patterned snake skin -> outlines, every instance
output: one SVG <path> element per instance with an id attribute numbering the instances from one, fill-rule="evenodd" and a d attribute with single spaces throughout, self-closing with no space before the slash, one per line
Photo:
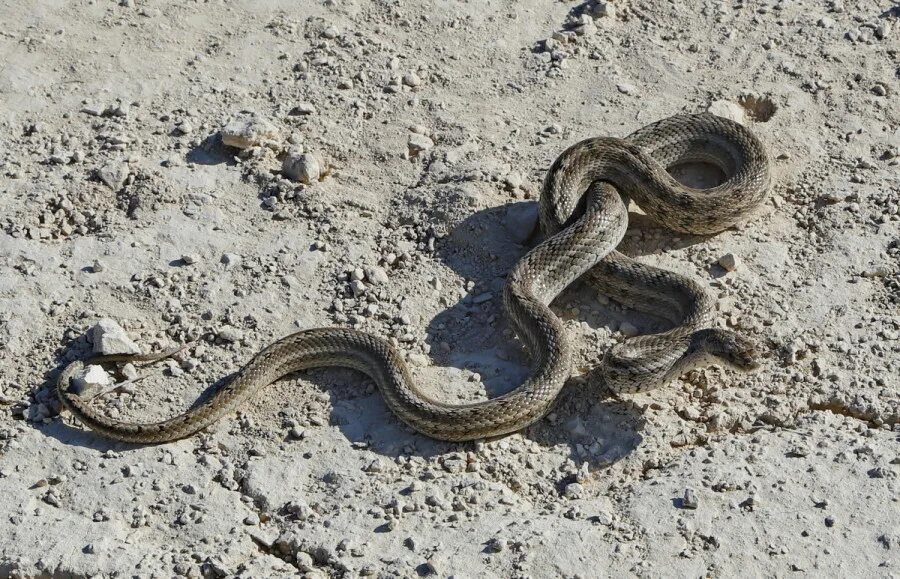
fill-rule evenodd
<path id="1" fill-rule="evenodd" d="M 361 331 L 337 328 L 304 330 L 278 340 L 252 358 L 228 384 L 203 403 L 169 420 L 144 424 L 119 421 L 94 412 L 86 400 L 70 390 L 70 378 L 84 366 L 80 360 L 69 365 L 60 375 L 56 389 L 63 404 L 88 427 L 112 438 L 135 443 L 161 443 L 189 436 L 235 410 L 258 390 L 288 374 L 312 367 L 342 366 L 367 374 L 378 386 L 388 406 L 407 424 L 430 437 L 451 441 L 474 440 L 511 433 L 533 423 L 548 412 L 571 373 L 571 351 L 563 326 L 548 306 L 568 285 L 585 274 L 596 289 L 620 303 L 668 319 L 677 326 L 667 332 L 629 339 L 609 349 L 598 372 L 607 387 L 618 394 L 652 389 L 698 365 L 714 361 L 745 370 L 756 364 L 754 344 L 733 332 L 712 328 L 714 303 L 702 286 L 682 276 L 638 263 L 615 250 L 627 230 L 626 198 L 632 199 L 652 218 L 675 231 L 702 234 L 716 233 L 745 219 L 764 199 L 770 186 L 769 161 L 760 141 L 742 125 L 708 114 L 674 116 L 644 127 L 626 138 L 589 138 L 570 147 L 554 162 L 546 177 L 540 204 L 540 222 L 547 239 L 522 258 L 509 274 L 502 302 L 515 331 L 527 349 L 532 362 L 532 375 L 516 389 L 492 399 L 465 405 L 438 402 L 416 386 L 400 353 L 386 341 Z M 728 178 L 712 189 L 696 190 L 680 184 L 666 169 L 689 161 L 715 164 Z M 124 360 L 125 356 L 100 357 L 90 362 Z"/>

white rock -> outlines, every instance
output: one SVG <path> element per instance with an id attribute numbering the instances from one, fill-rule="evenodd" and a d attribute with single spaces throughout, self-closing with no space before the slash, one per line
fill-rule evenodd
<path id="1" fill-rule="evenodd" d="M 350 282 L 350 287 L 354 296 L 358 296 L 364 294 L 368 288 L 365 283 L 359 280 L 354 280 Z"/>
<path id="2" fill-rule="evenodd" d="M 282 170 L 286 176 L 295 181 L 307 184 L 312 184 L 318 181 L 321 174 L 321 166 L 317 157 L 310 153 L 304 153 L 298 150 L 291 150 L 287 154 L 282 163 Z"/>
<path id="3" fill-rule="evenodd" d="M 414 72 L 410 72 L 402 76 L 402 81 L 404 85 L 411 87 L 415 87 L 421 85 L 422 81 L 420 77 Z"/>
<path id="4" fill-rule="evenodd" d="M 242 333 L 238 329 L 231 326 L 225 326 L 217 331 L 217 337 L 222 340 L 226 342 L 239 342 L 242 338 Z"/>
<path id="5" fill-rule="evenodd" d="M 290 114 L 297 115 L 310 115 L 315 113 L 316 111 L 315 105 L 311 103 L 305 102 L 301 102 L 292 109 Z"/>
<path id="6" fill-rule="evenodd" d="M 222 141 L 225 145 L 243 149 L 261 145 L 267 142 L 278 141 L 280 137 L 277 127 L 267 119 L 255 113 L 241 113 L 228 122 L 220 131 Z"/>
<path id="7" fill-rule="evenodd" d="M 129 172 L 128 166 L 120 162 L 109 162 L 95 170 L 95 173 L 101 181 L 113 190 L 118 191 L 123 186 L 125 181 L 128 176 Z"/>
<path id="8" fill-rule="evenodd" d="M 719 265 L 729 272 L 735 271 L 738 267 L 739 263 L 738 259 L 734 254 L 729 253 L 720 257 L 718 260 Z"/>
<path id="9" fill-rule="evenodd" d="M 372 266 L 365 269 L 365 276 L 366 280 L 375 285 L 388 283 L 389 279 L 387 273 L 383 268 L 376 266 Z"/>
<path id="10" fill-rule="evenodd" d="M 694 490 L 690 488 L 686 488 L 683 495 L 681 506 L 686 509 L 697 509 L 699 503 L 696 494 Z"/>
<path id="11" fill-rule="evenodd" d="M 118 354 L 137 354 L 142 353 L 140 349 L 128 336 L 124 329 L 116 322 L 109 318 L 104 318 L 89 330 L 89 338 L 93 345 L 93 349 L 94 353 L 105 355 Z"/>
<path id="12" fill-rule="evenodd" d="M 430 137 L 416 133 L 409 134 L 408 145 L 409 156 L 413 157 L 424 151 L 431 149 L 434 145 L 433 141 Z"/>
<path id="13" fill-rule="evenodd" d="M 724 99 L 715 101 L 708 106 L 707 112 L 723 118 L 728 119 L 743 125 L 746 121 L 745 108 L 736 103 Z"/>
<path id="14" fill-rule="evenodd" d="M 622 93 L 631 96 L 638 96 L 639 92 L 638 88 L 634 85 L 629 83 L 618 83 L 617 86 L 617 90 Z"/>
<path id="15" fill-rule="evenodd" d="M 138 376 L 138 372 L 135 366 L 131 363 L 126 363 L 121 370 L 122 375 L 128 380 L 135 380 Z"/>
<path id="16" fill-rule="evenodd" d="M 564 492 L 565 497 L 569 499 L 577 499 L 582 497 L 584 490 L 584 488 L 582 484 L 575 482 L 566 485 Z"/>
<path id="17" fill-rule="evenodd" d="M 92 398 L 98 394 L 113 382 L 109 374 L 99 365 L 88 365 L 72 377 L 71 384 L 71 391 L 83 398 L 88 399 Z"/>
<path id="18" fill-rule="evenodd" d="M 522 176 L 519 172 L 513 171 L 504 177 L 503 182 L 505 188 L 509 191 L 514 191 L 519 188 L 524 184 L 524 180 Z"/>

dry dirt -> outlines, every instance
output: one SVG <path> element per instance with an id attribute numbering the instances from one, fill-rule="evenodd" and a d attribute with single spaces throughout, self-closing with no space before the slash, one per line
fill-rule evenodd
<path id="1" fill-rule="evenodd" d="M 0 577 L 440 576 L 466 577 L 731 576 L 897 577 L 900 572 L 900 105 L 900 7 L 890 1 L 556 1 L 285 1 L 1 0 L 0 38 Z M 506 324 L 499 298 L 506 272 L 527 251 L 543 174 L 564 147 L 590 135 L 621 136 L 667 115 L 708 110 L 741 118 L 764 141 L 773 159 L 775 184 L 765 208 L 744 226 L 709 238 L 676 237 L 635 214 L 623 249 L 641 259 L 700 279 L 718 299 L 720 324 L 753 336 L 764 348 L 763 370 L 750 376 L 710 367 L 646 395 L 610 398 L 586 374 L 623 331 L 651 332 L 664 326 L 575 286 L 554 304 L 578 349 L 577 371 L 552 414 L 520 434 L 477 444 L 437 443 L 410 430 L 391 414 L 368 379 L 346 370 L 307 372 L 270 386 L 241 411 L 191 439 L 141 448 L 98 438 L 61 412 L 52 387 L 61 367 L 90 351 L 85 333 L 102 318 L 113 318 L 145 352 L 198 340 L 185 356 L 142 371 L 150 377 L 97 403 L 109 414 L 146 421 L 174 414 L 233 372 L 259 348 L 299 328 L 345 325 L 397 340 L 423 387 L 446 400 L 472 400 L 513 389 L 527 373 L 527 360 Z M 251 112 L 264 138 L 242 150 L 223 144 L 221 128 Z M 693 166 L 681 178 L 715 180 L 708 170 Z M 738 261 L 730 273 L 718 264 L 727 253 Z M 282 173 L 284 155 L 297 159 Z"/>

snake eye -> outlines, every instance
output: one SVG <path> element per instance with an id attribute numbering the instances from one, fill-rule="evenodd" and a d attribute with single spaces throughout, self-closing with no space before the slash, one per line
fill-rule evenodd
<path id="1" fill-rule="evenodd" d="M 755 342 L 732 331 L 721 329 L 711 329 L 702 332 L 706 338 L 705 349 L 728 365 L 740 370 L 749 371 L 757 369 L 760 365 L 760 352 Z"/>
<path id="2" fill-rule="evenodd" d="M 759 356 L 759 352 L 755 344 L 744 338 L 736 335 L 733 343 L 728 350 L 729 354 L 726 360 L 739 369 L 747 371 L 751 371 L 760 367 Z"/>

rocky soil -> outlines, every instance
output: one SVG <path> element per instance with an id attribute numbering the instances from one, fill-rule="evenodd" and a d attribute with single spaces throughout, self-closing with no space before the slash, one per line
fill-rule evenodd
<path id="1" fill-rule="evenodd" d="M 99 577 L 395 577 L 797 576 L 896 577 L 900 572 L 900 9 L 889 1 L 694 1 L 285 1 L 2 0 L 0 35 L 0 546 L 0 576 Z M 667 115 L 707 110 L 739 120 L 756 132 L 772 154 L 776 182 L 766 207 L 744 226 L 709 238 L 679 237 L 653 226 L 634 206 L 625 252 L 701 280 L 718 299 L 720 324 L 758 339 L 765 354 L 761 371 L 748 376 L 712 366 L 648 394 L 611 399 L 589 374 L 611 343 L 665 327 L 576 285 L 554 304 L 578 349 L 577 370 L 552 414 L 520 434 L 473 444 L 440 443 L 417 434 L 392 415 L 369 380 L 348 370 L 316 370 L 282 380 L 206 432 L 175 443 L 141 448 L 107 440 L 84 429 L 58 406 L 54 380 L 67 363 L 95 351 L 159 351 L 194 342 L 174 359 L 114 376 L 95 369 L 81 378 L 87 388 L 133 379 L 96 405 L 120 419 L 156 420 L 184 410 L 266 344 L 299 328 L 351 325 L 395 341 L 424 389 L 447 401 L 472 401 L 512 389 L 528 374 L 527 360 L 504 318 L 500 298 L 506 272 L 530 248 L 542 175 L 565 146 L 592 135 L 621 136 Z M 685 181 L 716 183 L 717 174 L 696 165 L 678 172 Z"/>

